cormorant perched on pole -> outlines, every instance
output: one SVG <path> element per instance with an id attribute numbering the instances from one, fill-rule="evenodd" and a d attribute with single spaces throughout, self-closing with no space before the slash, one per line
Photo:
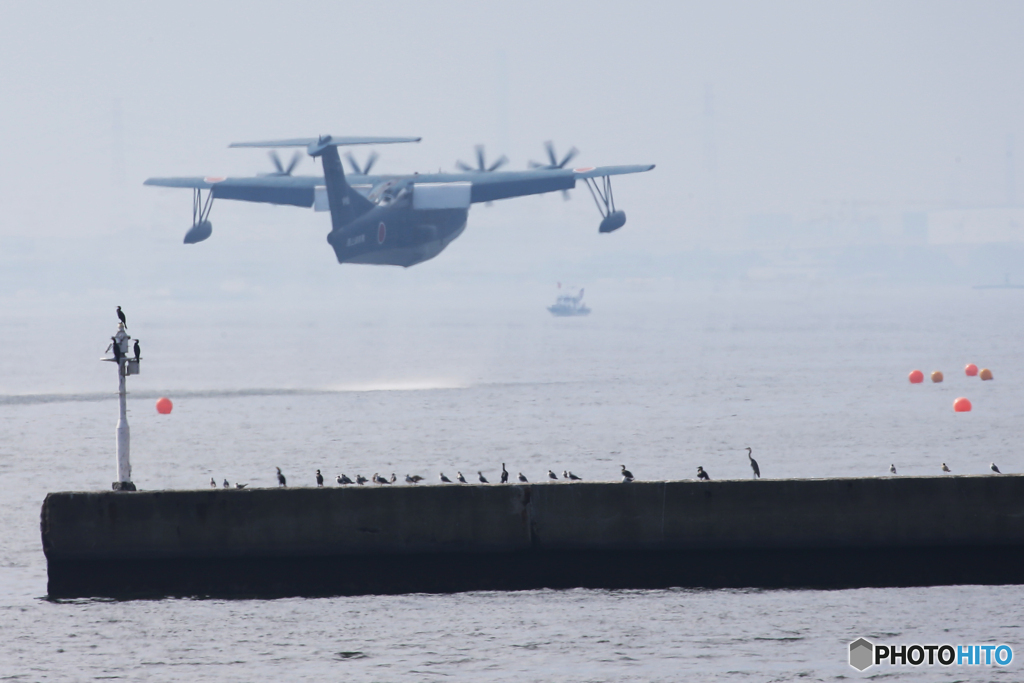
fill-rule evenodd
<path id="1" fill-rule="evenodd" d="M 508 483 L 509 474 L 505 468 L 505 463 L 502 463 L 501 483 Z"/>
<path id="2" fill-rule="evenodd" d="M 127 327 L 125 314 L 123 312 L 121 306 L 116 306 L 116 312 L 117 316 L 122 324 L 123 324 L 125 328 Z"/>
<path id="3" fill-rule="evenodd" d="M 745 447 L 748 452 L 748 456 L 753 472 L 755 478 L 760 478 L 760 473 L 758 464 L 755 459 L 752 458 L 752 449 L 749 447 Z"/>
<path id="4" fill-rule="evenodd" d="M 316 480 L 318 488 L 323 486 L 323 482 L 324 480 L 320 470 L 318 468 L 316 471 Z"/>
<path id="5" fill-rule="evenodd" d="M 135 362 L 140 360 L 141 351 L 140 344 L 137 338 L 134 343 L 134 348 Z"/>
<path id="6" fill-rule="evenodd" d="M 628 470 L 626 469 L 624 465 L 620 465 L 621 470 L 621 474 L 625 483 L 632 482 L 634 478 L 633 474 Z"/>
<path id="7" fill-rule="evenodd" d="M 946 463 L 943 462 L 941 468 L 943 472 L 950 473 L 951 471 L 946 464 Z"/>
<path id="8" fill-rule="evenodd" d="M 702 466 L 697 466 L 697 476 L 699 480 L 709 481 L 710 479 L 708 473 L 704 470 Z"/>
<path id="9" fill-rule="evenodd" d="M 993 461 L 991 464 L 990 462 L 990 468 L 994 473 L 998 473 L 1001 474 L 1000 470 L 998 468 Z"/>
<path id="10" fill-rule="evenodd" d="M 281 471 L 280 467 L 276 467 L 277 473 L 277 479 L 280 487 L 286 487 L 286 478 Z"/>
<path id="11" fill-rule="evenodd" d="M 120 364 L 122 357 L 122 352 L 119 343 L 115 337 L 111 337 L 112 341 L 112 349 L 114 357 L 116 363 Z"/>
<path id="12" fill-rule="evenodd" d="M 480 482 L 484 484 L 485 484 L 489 483 L 487 479 L 483 476 L 481 471 L 478 471 L 478 477 Z"/>

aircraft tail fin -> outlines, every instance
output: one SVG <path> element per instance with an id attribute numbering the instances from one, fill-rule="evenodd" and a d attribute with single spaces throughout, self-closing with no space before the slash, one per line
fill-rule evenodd
<path id="1" fill-rule="evenodd" d="M 320 154 L 323 166 L 326 188 L 331 215 L 333 229 L 338 230 L 373 208 L 374 204 L 353 189 L 346 181 L 343 168 L 338 151 L 337 146 L 326 146 Z"/>

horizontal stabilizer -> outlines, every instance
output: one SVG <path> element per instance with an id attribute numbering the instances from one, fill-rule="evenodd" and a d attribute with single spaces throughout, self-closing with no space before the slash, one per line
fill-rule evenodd
<path id="1" fill-rule="evenodd" d="M 335 137 L 327 135 L 316 138 L 303 138 L 250 142 L 240 142 L 232 143 L 228 146 L 232 148 L 250 147 L 261 148 L 306 147 L 313 145 L 322 146 L 340 146 L 370 144 L 383 144 L 420 142 L 421 137 Z"/>

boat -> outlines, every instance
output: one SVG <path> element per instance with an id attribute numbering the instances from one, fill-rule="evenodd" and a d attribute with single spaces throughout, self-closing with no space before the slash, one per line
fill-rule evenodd
<path id="1" fill-rule="evenodd" d="M 547 308 L 551 314 L 558 317 L 577 316 L 583 316 L 587 315 L 592 311 L 582 301 L 584 293 L 584 289 L 582 287 L 577 295 L 567 294 L 559 294 L 555 303 Z M 561 283 L 558 288 L 561 289 Z"/>

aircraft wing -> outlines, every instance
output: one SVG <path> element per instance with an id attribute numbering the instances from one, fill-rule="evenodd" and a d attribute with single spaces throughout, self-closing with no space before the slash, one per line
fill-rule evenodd
<path id="1" fill-rule="evenodd" d="M 471 202 L 475 203 L 573 189 L 577 180 L 598 177 L 645 172 L 653 169 L 655 165 L 629 165 L 568 169 L 542 169 L 515 171 L 472 172 L 400 175 L 364 175 L 347 174 L 346 178 L 351 186 L 368 189 L 388 181 L 404 184 L 467 182 L 472 183 Z M 231 178 L 208 176 L 200 177 L 152 178 L 145 181 L 144 185 L 164 187 L 210 190 L 216 199 L 228 199 L 305 207 L 314 206 L 315 188 L 325 184 L 323 176 L 300 176 L 268 175 L 251 177 Z"/>

